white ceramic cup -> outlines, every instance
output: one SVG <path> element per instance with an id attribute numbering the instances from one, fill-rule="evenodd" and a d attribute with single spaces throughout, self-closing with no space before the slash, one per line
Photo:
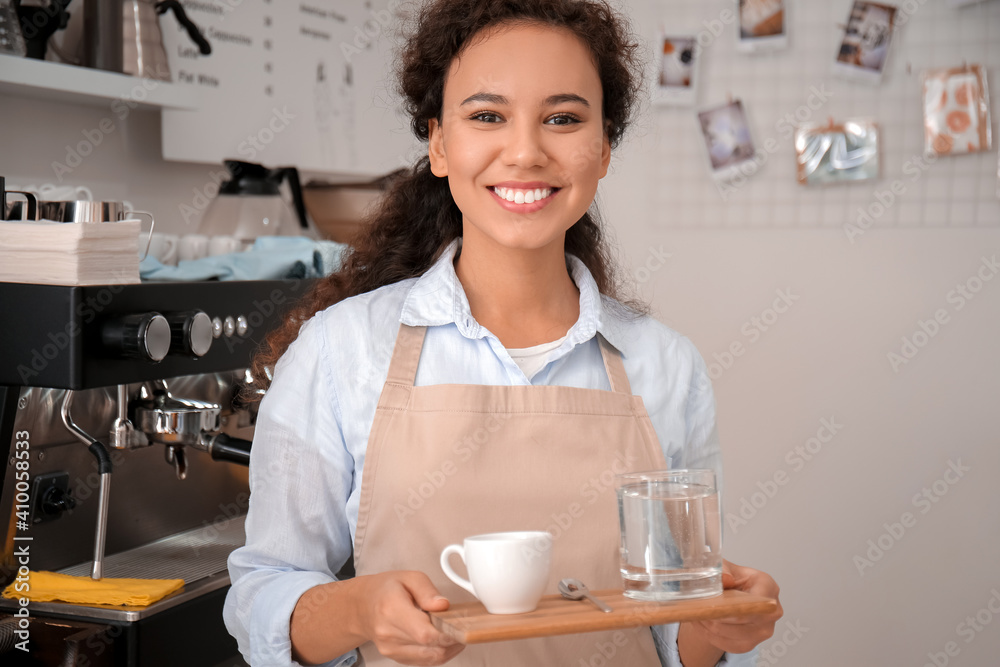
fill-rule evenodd
<path id="1" fill-rule="evenodd" d="M 242 248 L 242 244 L 240 240 L 232 236 L 225 236 L 219 235 L 210 238 L 208 246 L 208 256 L 222 255 L 237 252 Z"/>
<path id="2" fill-rule="evenodd" d="M 60 186 L 50 183 L 46 183 L 39 186 L 38 191 L 39 198 L 47 201 L 93 200 L 93 195 L 91 190 L 85 186 Z"/>
<path id="3" fill-rule="evenodd" d="M 441 552 L 440 565 L 448 578 L 477 597 L 491 614 L 514 614 L 534 611 L 548 584 L 551 562 L 552 536 L 546 531 L 523 531 L 485 534 L 466 538 L 461 545 L 449 545 Z M 469 580 L 463 579 L 450 567 L 449 556 L 457 553 L 465 563 L 469 574 Z"/>
<path id="4" fill-rule="evenodd" d="M 181 237 L 179 241 L 178 252 L 178 258 L 182 261 L 186 261 L 199 259 L 208 256 L 208 250 L 209 238 L 201 234 L 189 234 Z"/>
<path id="5" fill-rule="evenodd" d="M 153 233 L 149 244 L 148 255 L 154 257 L 163 264 L 168 265 L 176 265 L 178 260 L 179 236 L 175 234 L 159 233 Z"/>

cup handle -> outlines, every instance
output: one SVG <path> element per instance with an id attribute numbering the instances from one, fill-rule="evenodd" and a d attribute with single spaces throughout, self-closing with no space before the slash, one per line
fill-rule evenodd
<path id="1" fill-rule="evenodd" d="M 440 562 L 442 569 L 448 578 L 455 583 L 475 596 L 476 594 L 470 582 L 457 574 L 450 565 L 449 558 L 452 554 L 458 554 L 465 563 L 464 548 L 462 545 L 453 544 L 448 546 L 443 550 L 440 558 Z"/>
<path id="2" fill-rule="evenodd" d="M 128 210 L 123 213 L 127 216 L 130 215 L 140 214 L 149 216 L 151 225 L 147 237 L 146 247 L 143 255 L 140 261 L 144 260 L 148 256 L 148 252 L 151 242 L 152 235 L 155 227 L 155 221 L 154 217 L 150 212 L 135 210 Z"/>

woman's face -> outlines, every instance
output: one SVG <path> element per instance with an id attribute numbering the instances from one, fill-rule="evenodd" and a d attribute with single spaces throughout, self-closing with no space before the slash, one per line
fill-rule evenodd
<path id="1" fill-rule="evenodd" d="M 466 243 L 474 236 L 511 249 L 538 249 L 557 242 L 561 249 L 566 231 L 585 213 L 593 201 L 599 180 L 606 174 L 611 154 L 602 116 L 602 86 L 589 48 L 568 30 L 536 24 L 517 24 L 488 29 L 476 37 L 453 61 L 445 81 L 441 124 L 431 119 L 429 148 L 432 172 L 439 177 L 447 176 L 452 196 L 463 214 Z"/>

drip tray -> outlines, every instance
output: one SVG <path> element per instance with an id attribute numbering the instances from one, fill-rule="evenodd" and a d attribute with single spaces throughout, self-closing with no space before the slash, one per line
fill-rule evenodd
<path id="1" fill-rule="evenodd" d="M 182 579 L 186 582 L 181 589 L 154 604 L 144 607 L 101 605 L 84 605 L 50 602 L 31 602 L 29 608 L 33 614 L 40 614 L 123 621 L 135 621 L 145 618 L 212 591 L 227 586 L 230 582 L 227 566 L 228 554 L 245 543 L 245 515 L 166 537 L 151 543 L 106 557 L 103 564 L 104 577 L 115 578 Z M 93 564 L 89 561 L 57 571 L 61 574 L 89 577 Z M 0 609 L 16 609 L 17 600 L 0 598 Z"/>

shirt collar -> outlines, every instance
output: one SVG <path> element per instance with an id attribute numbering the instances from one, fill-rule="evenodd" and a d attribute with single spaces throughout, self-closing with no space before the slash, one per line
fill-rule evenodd
<path id="1" fill-rule="evenodd" d="M 489 332 L 474 319 L 466 295 L 454 269 L 454 259 L 459 247 L 460 239 L 455 239 L 445 249 L 437 261 L 413 284 L 404 302 L 400 318 L 401 323 L 412 326 L 438 326 L 454 323 L 462 335 L 471 339 L 484 338 Z M 591 340 L 598 331 L 617 349 L 623 353 L 621 344 L 624 337 L 619 317 L 607 311 L 605 300 L 610 298 L 600 294 L 596 283 L 583 262 L 574 256 L 566 254 L 571 276 L 580 292 L 580 317 L 567 333 L 565 347 L 573 346 Z"/>

